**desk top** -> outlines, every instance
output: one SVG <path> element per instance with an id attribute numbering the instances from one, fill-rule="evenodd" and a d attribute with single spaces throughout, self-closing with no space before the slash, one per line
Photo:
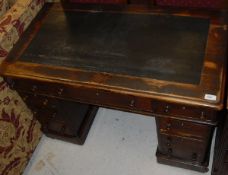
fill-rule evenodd
<path id="1" fill-rule="evenodd" d="M 47 65 L 60 66 L 83 69 L 89 71 L 102 72 L 127 75 L 161 80 L 174 81 L 182 83 L 199 84 L 204 58 L 209 26 L 209 19 L 201 19 L 190 17 L 189 18 L 176 16 L 143 14 L 130 14 L 103 12 L 91 13 L 86 12 L 64 11 L 61 12 L 52 10 L 48 14 L 35 38 L 32 41 L 20 58 L 21 61 L 30 62 Z"/>
<path id="2" fill-rule="evenodd" d="M 221 109 L 224 96 L 225 64 L 227 27 L 222 14 L 218 12 L 211 13 L 207 12 L 167 10 L 155 9 L 136 9 L 128 7 L 122 7 L 121 10 L 105 9 L 105 7 L 97 11 L 93 10 L 78 8 L 68 8 L 64 9 L 58 4 L 54 5 L 46 5 L 39 15 L 15 47 L 1 67 L 1 74 L 7 76 L 28 78 L 29 79 L 42 79 L 45 81 L 57 81 L 63 83 L 84 86 L 92 86 L 98 89 L 107 89 L 111 91 L 117 91 L 134 95 L 145 96 L 153 98 L 159 98 L 171 101 L 180 101 L 185 103 L 204 106 Z"/>

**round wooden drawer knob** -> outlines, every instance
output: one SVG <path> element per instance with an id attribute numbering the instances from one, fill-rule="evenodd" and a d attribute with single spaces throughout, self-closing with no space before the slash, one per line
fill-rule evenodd
<path id="1" fill-rule="evenodd" d="M 172 125 L 170 124 L 172 123 L 167 123 L 167 125 L 166 129 L 169 130 L 170 130 Z"/>
<path id="2" fill-rule="evenodd" d="M 62 95 L 62 94 L 64 90 L 65 89 L 61 88 L 58 90 L 58 95 Z"/>
<path id="3" fill-rule="evenodd" d="M 46 106 L 47 106 L 49 101 L 47 100 L 49 99 L 45 99 L 43 102 L 43 105 Z"/>
<path id="4" fill-rule="evenodd" d="M 36 89 L 38 89 L 36 85 L 34 85 L 32 87 L 32 91 L 34 92 L 38 90 Z"/>
<path id="5" fill-rule="evenodd" d="M 170 106 L 167 105 L 165 108 L 164 112 L 166 113 L 170 112 Z"/>

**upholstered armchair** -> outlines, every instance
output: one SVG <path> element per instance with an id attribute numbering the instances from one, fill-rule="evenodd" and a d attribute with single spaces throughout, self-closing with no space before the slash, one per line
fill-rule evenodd
<path id="1" fill-rule="evenodd" d="M 2 77 L 0 77 L 0 175 L 17 175 L 22 173 L 33 151 L 38 143 L 41 136 L 40 125 L 33 117 L 32 113 L 26 106 L 20 97 L 15 91 L 11 90 L 5 82 L 4 82 Z M 4 60 L 9 52 L 20 37 L 23 32 L 28 26 L 37 13 L 41 8 L 44 3 L 44 0 L 0 0 L 0 63 Z"/>

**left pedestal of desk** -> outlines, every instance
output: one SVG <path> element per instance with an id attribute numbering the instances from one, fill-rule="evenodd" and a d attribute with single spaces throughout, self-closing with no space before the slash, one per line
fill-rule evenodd
<path id="1" fill-rule="evenodd" d="M 48 90 L 46 94 L 40 94 L 37 86 L 35 85 L 29 85 L 27 84 L 23 85 L 23 80 L 21 80 L 19 87 L 17 85 L 19 80 L 15 81 L 11 79 L 7 79 L 7 80 L 11 87 L 19 93 L 23 100 L 33 112 L 35 116 L 41 124 L 43 133 L 49 137 L 77 144 L 83 145 L 86 139 L 95 117 L 98 110 L 97 106 L 79 103 L 66 99 L 64 99 L 48 96 Z M 31 86 L 31 89 L 26 87 Z"/>

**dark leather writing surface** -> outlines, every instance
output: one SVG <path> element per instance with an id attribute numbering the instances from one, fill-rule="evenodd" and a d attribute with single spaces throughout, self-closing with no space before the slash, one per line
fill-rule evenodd
<path id="1" fill-rule="evenodd" d="M 22 56 L 21 60 L 28 62 L 85 69 L 86 70 L 143 77 L 194 84 L 198 84 L 200 80 L 208 34 L 210 20 L 190 17 L 183 17 L 164 15 L 140 14 L 108 13 L 110 12 L 95 12 L 57 11 L 51 10 L 47 16 L 40 30 Z"/>

